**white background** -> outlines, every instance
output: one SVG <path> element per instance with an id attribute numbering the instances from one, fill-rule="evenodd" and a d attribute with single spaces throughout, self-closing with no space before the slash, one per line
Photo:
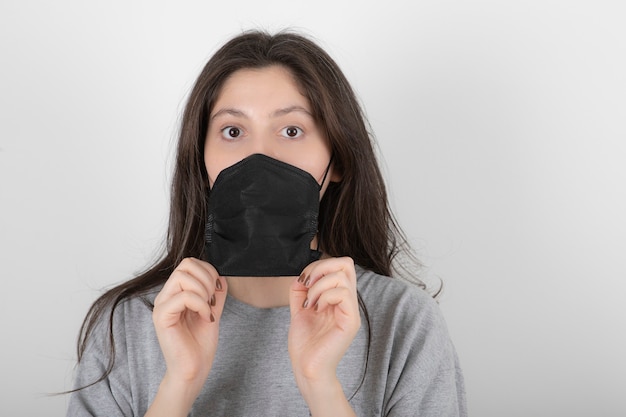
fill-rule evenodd
<path id="1" fill-rule="evenodd" d="M 378 138 L 393 205 L 401 222 L 427 268 L 421 273 L 432 283 L 440 276 L 446 284 L 442 307 L 465 372 L 471 416 L 626 416 L 626 302 L 626 23 L 625 7 L 621 1 L 462 1 L 369 2 L 311 1 L 171 1 L 5 1 L 0 2 L 0 311 L 0 414 L 9 416 L 64 415 L 67 397 L 49 397 L 45 394 L 70 388 L 78 327 L 100 289 L 129 278 L 153 261 L 165 231 L 172 150 L 180 111 L 192 82 L 213 50 L 243 29 L 293 27 L 315 36 L 344 69 L 362 101 Z"/>

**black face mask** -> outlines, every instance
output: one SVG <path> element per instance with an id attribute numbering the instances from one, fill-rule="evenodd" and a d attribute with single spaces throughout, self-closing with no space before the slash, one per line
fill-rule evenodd
<path id="1" fill-rule="evenodd" d="M 320 258 L 321 252 L 309 248 L 318 228 L 319 201 L 321 186 L 309 173 L 291 165 L 261 154 L 254 154 L 221 171 L 209 193 L 204 252 L 205 260 L 213 265 L 221 276 L 297 276 L 310 263 Z M 330 161 L 322 181 L 322 186 L 330 167 Z"/>

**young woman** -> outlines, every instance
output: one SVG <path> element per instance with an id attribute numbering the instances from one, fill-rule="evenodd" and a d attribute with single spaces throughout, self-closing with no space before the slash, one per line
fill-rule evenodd
<path id="1" fill-rule="evenodd" d="M 393 259 L 405 242 L 389 211 L 385 189 L 362 113 L 352 90 L 336 63 L 313 42 L 297 34 L 249 32 L 230 40 L 210 59 L 194 85 L 183 115 L 171 196 L 171 211 L 166 252 L 162 260 L 144 274 L 108 291 L 93 304 L 81 329 L 75 390 L 70 399 L 68 416 L 354 416 L 466 416 L 463 380 L 456 355 L 436 302 L 419 286 L 391 278 Z"/>

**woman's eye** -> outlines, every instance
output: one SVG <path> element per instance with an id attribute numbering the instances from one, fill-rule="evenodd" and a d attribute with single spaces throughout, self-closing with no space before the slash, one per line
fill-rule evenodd
<path id="1" fill-rule="evenodd" d="M 303 133 L 303 131 L 299 128 L 295 126 L 290 126 L 283 128 L 281 131 L 281 135 L 287 138 L 296 138 L 300 137 Z"/>
<path id="2" fill-rule="evenodd" d="M 230 126 L 227 127 L 221 130 L 222 134 L 225 138 L 232 139 L 238 138 L 241 134 L 242 133 L 240 129 L 236 127 Z"/>

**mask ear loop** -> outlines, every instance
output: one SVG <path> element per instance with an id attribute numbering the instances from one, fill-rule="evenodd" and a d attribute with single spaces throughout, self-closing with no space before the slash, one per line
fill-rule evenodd
<path id="1" fill-rule="evenodd" d="M 320 192 L 321 190 L 322 189 L 330 169 L 332 162 L 334 158 L 334 153 L 332 153 L 329 162 L 326 169 L 321 183 L 319 187 Z M 320 241 L 319 236 L 318 236 L 316 248 L 316 251 L 319 252 L 320 248 Z M 317 234 L 319 235 L 319 229 Z"/>
<path id="2" fill-rule="evenodd" d="M 323 177 L 321 184 L 319 185 L 319 189 L 321 192 L 321 188 L 322 189 L 330 169 L 332 162 L 334 158 L 334 154 L 331 154 L 331 156 Z"/>

